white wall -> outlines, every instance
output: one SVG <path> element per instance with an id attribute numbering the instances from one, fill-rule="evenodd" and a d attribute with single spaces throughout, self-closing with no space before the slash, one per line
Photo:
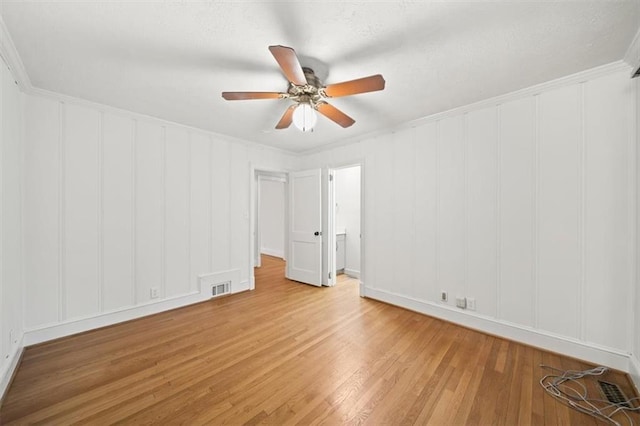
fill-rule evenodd
<path id="1" fill-rule="evenodd" d="M 285 183 L 283 180 L 271 179 L 261 176 L 259 180 L 260 190 L 260 204 L 259 209 L 261 253 L 282 258 L 284 258 L 285 212 Z"/>
<path id="2" fill-rule="evenodd" d="M 249 269 L 249 163 L 282 168 L 291 158 L 277 151 L 233 141 L 193 129 L 92 104 L 45 95 L 28 95 L 26 99 L 25 151 L 26 307 L 25 323 L 31 343 L 147 313 L 198 301 L 198 275 L 214 274 L 210 280 L 232 278 L 232 292 L 249 289 L 254 272 Z M 157 288 L 159 297 L 151 299 L 151 288 Z M 112 316 L 125 310 L 129 315 Z"/>
<path id="3" fill-rule="evenodd" d="M 336 221 L 336 231 L 346 230 L 345 245 L 345 273 L 351 276 L 359 277 L 360 273 L 360 204 L 361 200 L 360 193 L 360 179 L 361 169 L 359 165 L 354 167 L 340 168 L 335 171 L 335 199 L 337 204 L 335 221 Z"/>
<path id="4" fill-rule="evenodd" d="M 366 295 L 585 359 L 627 370 L 634 335 L 632 302 L 635 253 L 635 152 L 634 81 L 629 80 L 629 69 L 617 64 L 426 119 L 412 128 L 407 128 L 307 156 L 301 167 L 308 168 L 364 159 L 364 282 Z M 478 309 L 474 312 L 455 309 L 455 296 L 475 297 Z M 439 303 L 440 290 L 449 291 L 449 303 Z"/>
<path id="5" fill-rule="evenodd" d="M 0 397 L 3 395 L 17 363 L 23 344 L 23 304 L 24 288 L 22 276 L 22 155 L 22 97 L 11 73 L 3 61 L 0 58 L 0 242 Z"/>

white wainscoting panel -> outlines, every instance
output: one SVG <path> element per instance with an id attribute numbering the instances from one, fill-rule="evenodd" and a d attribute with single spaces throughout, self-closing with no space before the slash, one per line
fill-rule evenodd
<path id="1" fill-rule="evenodd" d="M 634 289 L 636 173 L 635 152 L 635 82 L 629 79 L 627 70 L 613 65 L 608 72 L 586 73 L 500 97 L 493 105 L 490 101 L 422 120 L 413 131 L 399 130 L 360 141 L 353 150 L 343 146 L 305 156 L 304 165 L 308 168 L 365 159 L 364 267 L 366 295 L 484 330 L 597 362 L 610 361 L 619 368 L 629 369 L 628 354 L 638 350 L 631 323 L 638 305 L 630 302 L 637 295 Z M 455 308 L 455 296 L 476 298 L 477 312 Z M 440 302 L 440 290 L 448 291 L 449 302 Z M 400 282 L 412 276 L 412 286 Z M 411 154 L 415 158 L 413 166 L 406 163 Z M 413 188 L 414 197 L 407 197 L 407 188 Z"/>
<path id="2" fill-rule="evenodd" d="M 83 317 L 91 313 L 100 311 L 100 287 L 101 251 L 99 238 L 101 222 L 100 216 L 101 156 L 101 114 L 97 111 L 82 106 L 64 105 L 63 113 L 64 141 L 64 231 L 63 274 L 65 278 L 64 293 L 65 318 Z"/>
<path id="3" fill-rule="evenodd" d="M 25 306 L 26 312 L 25 327 L 29 328 L 37 325 L 55 323 L 61 320 L 61 298 L 63 285 L 60 266 L 61 260 L 61 229 L 60 200 L 62 191 L 61 172 L 61 103 L 48 99 L 27 97 L 25 112 L 25 121 L 38 120 L 30 126 L 25 123 L 25 167 L 24 216 L 25 246 Z"/>
<path id="4" fill-rule="evenodd" d="M 15 370 L 23 348 L 24 298 L 23 263 L 23 228 L 22 224 L 23 162 L 22 124 L 23 119 L 22 96 L 11 72 L 0 58 L 0 400 L 4 394 Z"/>
<path id="5" fill-rule="evenodd" d="M 394 155 L 388 158 L 393 171 L 392 184 L 392 201 L 389 207 L 389 215 L 394 223 L 403 223 L 402 227 L 394 227 L 390 245 L 393 249 L 392 256 L 394 266 L 393 271 L 393 280 L 396 289 L 404 294 L 412 292 L 415 271 L 414 264 L 414 257 L 407 254 L 413 251 L 415 234 L 414 220 L 415 208 L 415 181 L 414 176 L 415 140 L 416 130 L 409 128 L 401 131 L 393 135 L 393 143 Z"/>
<path id="6" fill-rule="evenodd" d="M 466 203 L 466 155 L 464 135 L 465 116 L 457 116 L 445 119 L 439 122 L 438 141 L 438 216 L 437 220 L 438 224 L 438 277 L 441 288 L 448 291 L 450 303 L 456 297 L 464 297 L 466 288 L 465 281 L 467 268 L 466 235 L 467 226 Z"/>
<path id="7" fill-rule="evenodd" d="M 413 288 L 414 294 L 419 298 L 425 300 L 439 300 L 440 290 L 437 271 L 437 250 L 438 226 L 437 219 L 438 201 L 437 161 L 438 157 L 437 146 L 437 123 L 429 123 L 415 129 L 415 163 L 414 167 L 415 179 L 414 189 L 415 217 L 415 236 L 413 252 L 413 265 L 415 269 Z"/>
<path id="8" fill-rule="evenodd" d="M 135 303 L 135 281 L 133 260 L 134 240 L 134 207 L 133 203 L 134 189 L 134 135 L 135 121 L 130 118 L 103 112 L 102 133 L 102 281 L 102 309 L 107 312 L 120 307 L 131 306 Z"/>
<path id="9" fill-rule="evenodd" d="M 582 97 L 580 83 L 563 88 L 555 89 L 539 95 L 538 198 L 538 243 L 537 247 L 538 269 L 538 328 L 574 338 L 580 337 L 580 301 L 582 296 L 580 280 L 581 258 L 581 203 L 582 197 L 580 167 L 582 152 Z"/>
<path id="10" fill-rule="evenodd" d="M 499 251 L 500 263 L 499 267 L 500 287 L 498 306 L 499 318 L 506 321 L 532 327 L 534 323 L 534 315 L 536 303 L 536 292 L 534 271 L 535 267 L 535 212 L 536 208 L 535 173 L 536 155 L 535 100 L 532 96 L 500 105 L 500 156 L 499 160 L 500 180 L 499 196 L 500 200 L 500 230 Z"/>
<path id="11" fill-rule="evenodd" d="M 225 139 L 221 136 L 128 112 L 65 97 L 63 102 L 50 92 L 47 96 L 25 95 L 25 250 L 27 262 L 25 268 L 27 343 L 45 340 L 201 300 L 198 285 L 199 275 L 235 270 L 239 277 L 233 287 L 234 292 L 246 289 L 253 272 L 249 270 L 249 223 L 247 219 L 249 194 L 249 158 L 268 153 L 262 160 L 265 167 L 282 170 L 292 158 L 275 150 Z M 152 297 L 151 289 L 157 289 L 157 297 Z"/>
<path id="12" fill-rule="evenodd" d="M 166 127 L 165 168 L 165 187 L 164 248 L 165 292 L 167 297 L 188 293 L 190 289 L 189 254 L 190 247 L 189 236 L 189 195 L 190 175 L 189 164 L 190 160 L 189 151 L 189 134 L 186 129 L 175 127 Z"/>
<path id="13" fill-rule="evenodd" d="M 476 311 L 481 314 L 497 317 L 497 303 L 500 292 L 500 284 L 498 272 L 498 222 L 499 216 L 498 157 L 500 140 L 497 133 L 499 122 L 499 108 L 487 108 L 470 112 L 466 116 L 466 161 L 467 165 L 466 180 L 466 215 L 467 231 L 466 254 L 468 267 L 466 280 L 467 284 L 464 296 L 476 298 L 480 295 L 480 302 L 476 304 Z"/>
<path id="14" fill-rule="evenodd" d="M 136 285 L 136 303 L 143 303 L 151 300 L 151 288 L 157 288 L 159 297 L 165 297 L 163 281 L 165 277 L 164 272 L 163 246 L 164 232 L 164 217 L 163 213 L 165 205 L 163 182 L 165 177 L 163 166 L 165 159 L 165 128 L 158 124 L 140 120 L 136 124 L 135 159 L 135 245 Z"/>

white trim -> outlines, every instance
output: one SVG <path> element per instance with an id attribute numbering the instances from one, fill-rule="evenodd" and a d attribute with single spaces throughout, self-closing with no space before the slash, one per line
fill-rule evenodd
<path id="1" fill-rule="evenodd" d="M 136 306 L 122 308 L 93 316 L 70 320 L 65 321 L 57 324 L 47 325 L 25 331 L 24 343 L 27 346 L 75 334 L 96 329 L 166 311 L 208 300 L 208 294 L 202 294 L 198 291 L 161 300 L 155 300 Z"/>
<path id="2" fill-rule="evenodd" d="M 0 372 L 0 402 L 2 401 L 8 388 L 12 378 L 19 365 L 19 361 L 22 353 L 24 349 L 24 335 L 23 335 L 16 346 L 13 346 L 12 351 L 9 356 L 8 361 L 4 363 L 5 369 Z"/>
<path id="3" fill-rule="evenodd" d="M 629 367 L 628 372 L 630 377 L 636 388 L 636 393 L 640 395 L 640 361 L 637 356 L 631 355 L 629 358 Z"/>
<path id="4" fill-rule="evenodd" d="M 360 277 L 360 272 L 359 270 L 349 269 L 345 268 L 343 273 L 350 277 L 359 279 Z"/>
<path id="5" fill-rule="evenodd" d="M 96 102 L 35 87 L 31 87 L 24 92 L 29 95 L 47 98 L 70 104 L 88 107 L 98 111 L 143 121 L 152 122 L 159 125 L 171 125 L 189 131 L 195 132 L 205 136 L 217 138 L 215 140 L 220 140 L 237 143 L 247 147 L 253 147 L 275 152 L 284 155 L 295 155 L 295 152 L 288 151 L 249 140 L 241 139 L 207 130 L 136 112 L 107 105 Z"/>
<path id="6" fill-rule="evenodd" d="M 636 70 L 640 64 L 640 28 L 636 33 L 625 54 L 623 61 L 632 67 L 632 72 Z"/>
<path id="7" fill-rule="evenodd" d="M 0 55 L 12 72 L 13 77 L 17 79 L 18 85 L 22 91 L 29 91 L 32 87 L 30 79 L 25 69 L 24 65 L 1 15 L 0 16 Z"/>
<path id="8" fill-rule="evenodd" d="M 280 258 L 284 259 L 284 250 L 277 250 L 264 247 L 260 249 L 260 253 L 263 254 Z"/>
<path id="9" fill-rule="evenodd" d="M 407 297 L 383 290 L 365 287 L 363 296 L 441 319 L 486 333 L 579 359 L 628 372 L 630 355 L 618 350 L 542 331 L 495 319 L 478 314 L 439 304 Z"/>

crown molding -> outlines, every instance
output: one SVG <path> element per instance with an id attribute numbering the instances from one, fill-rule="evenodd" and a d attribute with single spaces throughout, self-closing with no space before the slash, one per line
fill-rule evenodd
<path id="1" fill-rule="evenodd" d="M 204 129 L 175 122 L 157 117 L 135 112 L 80 98 L 31 86 L 29 90 L 25 91 L 26 95 L 36 96 L 71 105 L 83 106 L 89 108 L 102 112 L 143 121 L 156 123 L 161 125 L 178 127 L 188 131 L 232 143 L 240 144 L 246 147 L 250 147 L 256 149 L 260 149 L 286 155 L 292 155 L 293 153 L 283 149 L 262 144 L 254 141 L 242 139 Z"/>
<path id="2" fill-rule="evenodd" d="M 625 71 L 630 72 L 630 67 L 625 61 L 622 60 L 603 65 L 542 83 L 494 97 L 416 119 L 385 129 L 346 139 L 320 147 L 296 153 L 296 155 L 301 156 L 318 153 L 351 144 L 375 138 L 383 135 L 392 134 L 398 131 L 421 126 L 431 122 L 481 109 L 495 106 L 528 96 L 537 95 L 557 88 L 590 80 L 617 72 Z"/>
<path id="3" fill-rule="evenodd" d="M 634 37 L 627 50 L 623 59 L 634 71 L 640 64 L 640 27 Z"/>
<path id="4" fill-rule="evenodd" d="M 18 85 L 23 92 L 29 92 L 33 87 L 20 56 L 17 51 L 3 19 L 0 13 L 0 55 L 12 72 L 13 77 L 15 78 Z"/>

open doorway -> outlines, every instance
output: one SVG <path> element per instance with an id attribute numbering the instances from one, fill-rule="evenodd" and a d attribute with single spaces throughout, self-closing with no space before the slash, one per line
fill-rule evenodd
<path id="1" fill-rule="evenodd" d="M 285 261 L 287 252 L 286 245 L 287 232 L 286 227 L 286 206 L 287 176 L 286 172 L 252 169 L 252 228 L 250 245 L 251 247 L 252 267 L 262 267 L 262 255 Z M 255 278 L 252 278 L 251 289 L 255 288 Z"/>
<path id="2" fill-rule="evenodd" d="M 251 168 L 252 181 L 251 234 L 250 240 L 251 266 L 260 267 L 262 262 L 261 255 L 273 257 L 285 264 L 285 276 L 293 280 L 309 284 L 303 279 L 292 276 L 291 259 L 305 259 L 299 255 L 306 253 L 293 251 L 291 247 L 308 246 L 304 241 L 297 246 L 291 242 L 298 240 L 289 236 L 296 234 L 298 230 L 292 223 L 299 225 L 309 222 L 309 210 L 313 210 L 308 201 L 302 202 L 303 209 L 294 208 L 297 197 L 292 195 L 299 179 L 314 171 L 314 179 L 323 182 L 313 189 L 301 186 L 303 194 L 316 193 L 319 201 L 317 209 L 322 220 L 307 230 L 306 235 L 315 242 L 321 242 L 317 266 L 308 270 L 318 270 L 317 285 L 332 286 L 341 279 L 349 277 L 358 280 L 361 288 L 363 249 L 361 232 L 362 222 L 362 176 L 363 168 L 361 164 L 350 164 L 321 169 L 293 172 L 283 172 L 267 171 Z M 251 289 L 255 288 L 255 277 L 252 273 Z M 311 262 L 302 261 L 303 266 L 308 266 Z"/>
<path id="3" fill-rule="evenodd" d="M 330 173 L 332 177 L 332 186 L 333 196 L 329 196 L 334 208 L 328 213 L 334 217 L 328 219 L 329 226 L 333 228 L 332 236 L 334 240 L 331 246 L 335 246 L 335 260 L 330 263 L 332 276 L 337 278 L 342 274 L 359 280 L 361 275 L 361 197 L 361 175 L 362 169 L 360 164 L 331 169 Z M 334 284 L 338 280 L 332 280 Z"/>

